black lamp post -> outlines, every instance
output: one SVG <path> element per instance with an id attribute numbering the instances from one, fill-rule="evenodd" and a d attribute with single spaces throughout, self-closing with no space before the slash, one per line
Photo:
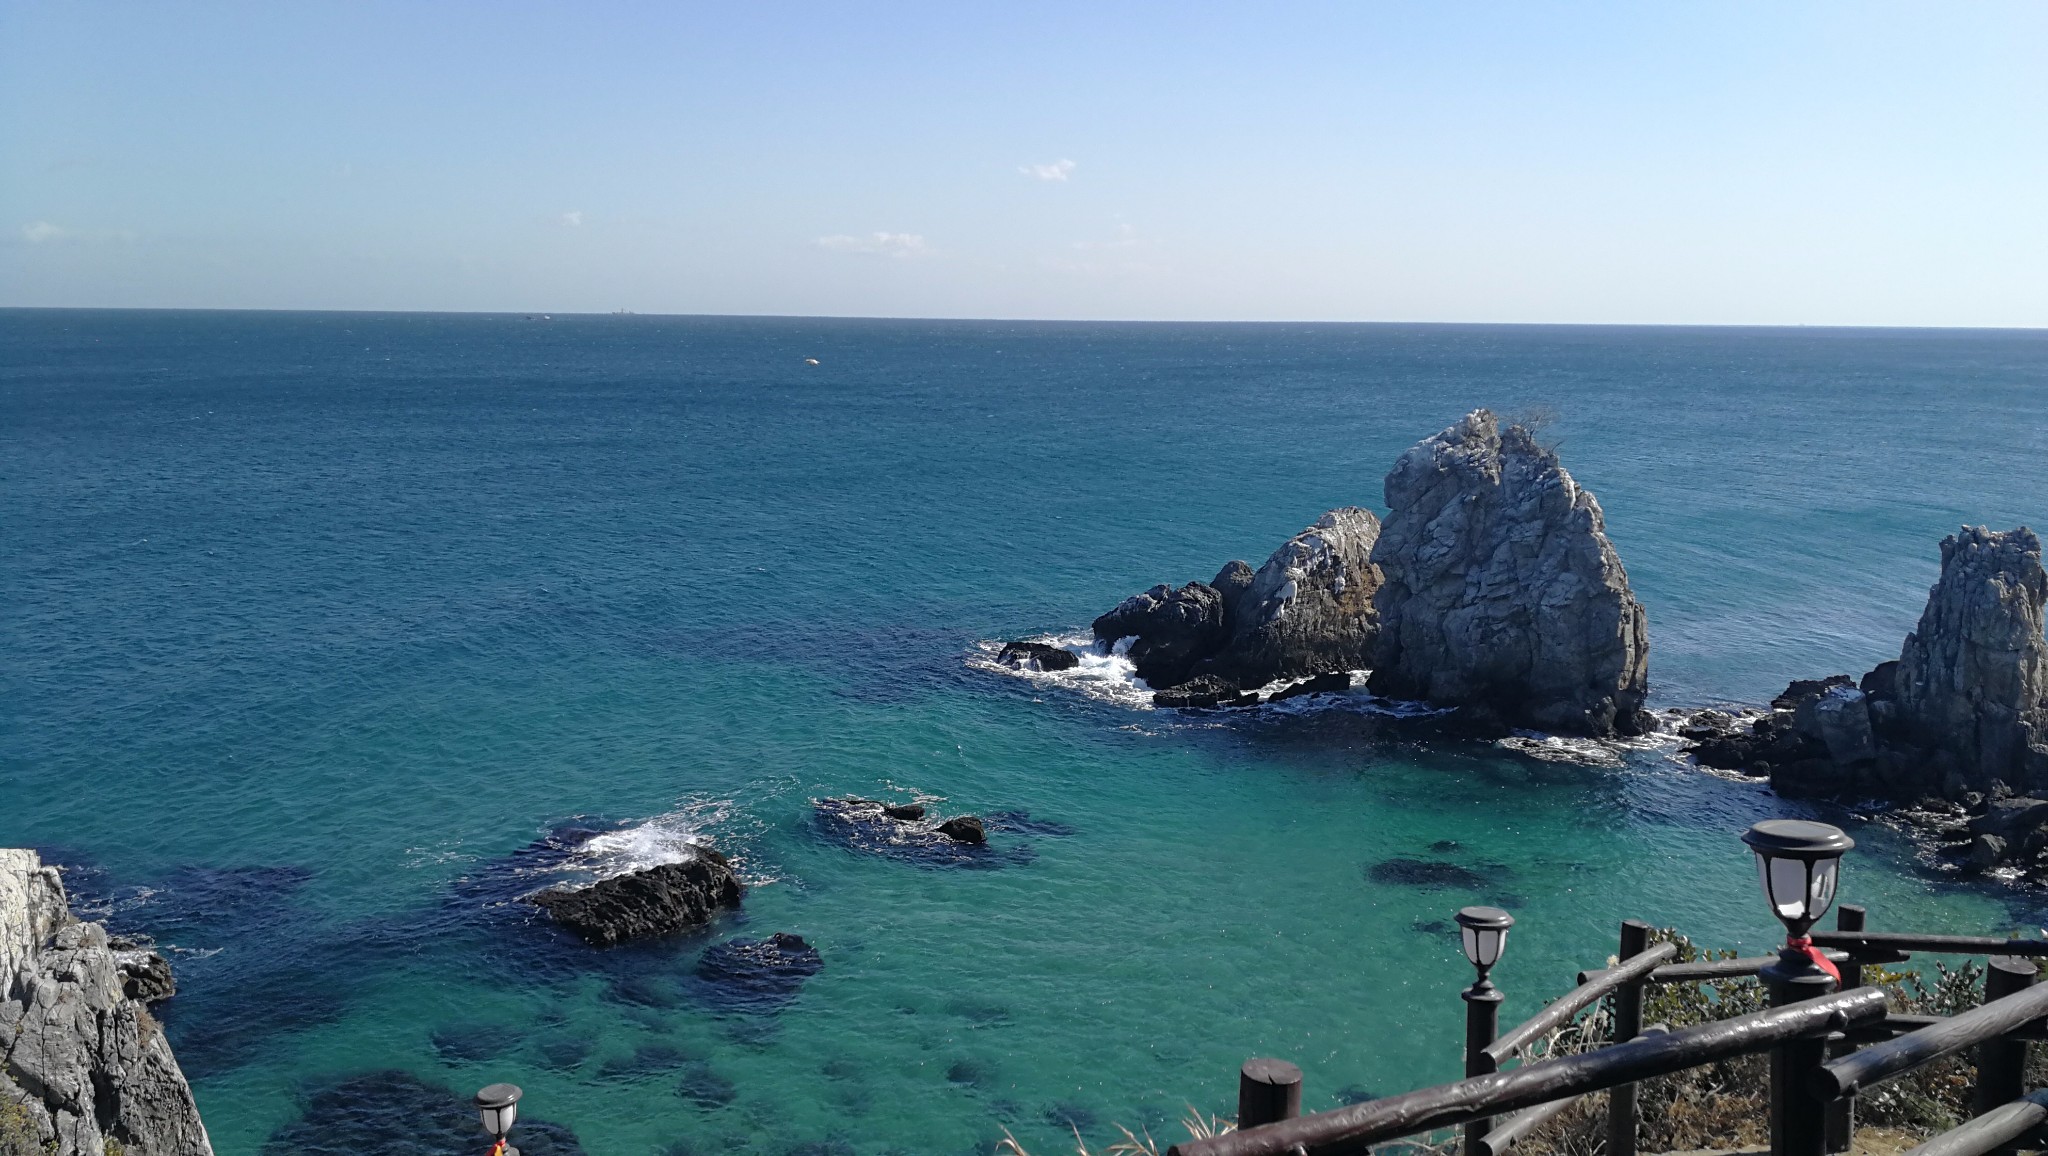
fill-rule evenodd
<path id="1" fill-rule="evenodd" d="M 1764 892 L 1774 915 L 1784 924 L 1788 938 L 1778 960 L 1758 972 L 1761 979 L 1772 988 L 1776 1003 L 1788 1003 L 1823 995 L 1839 985 L 1839 973 L 1807 940 L 1807 931 L 1824 916 L 1836 896 L 1840 858 L 1855 845 L 1852 839 L 1833 825 L 1801 820 L 1767 820 L 1753 825 L 1742 839 L 1754 851 Z"/>
<path id="2" fill-rule="evenodd" d="M 1840 973 L 1806 936 L 1811 927 L 1822 918 L 1835 899 L 1841 855 L 1854 848 L 1854 840 L 1833 825 L 1801 820 L 1768 820 L 1755 824 L 1742 838 L 1756 856 L 1762 888 L 1773 913 L 1786 927 L 1787 938 L 1778 958 L 1758 971 L 1774 1007 L 1823 996 L 1840 986 Z M 1826 1152 L 1828 1105 L 1815 1097 L 1810 1087 L 1814 1071 L 1826 1061 L 1829 1039 L 1794 1040 L 1774 1048 L 1771 1054 L 1770 1136 L 1772 1156 L 1822 1156 Z"/>
<path id="3" fill-rule="evenodd" d="M 494 1155 L 500 1153 L 504 1156 L 518 1156 L 518 1149 L 506 1146 L 506 1138 L 517 1116 L 517 1103 L 523 1094 L 518 1086 L 507 1083 L 499 1083 L 484 1087 L 476 1094 L 474 1101 L 484 1131 L 495 1137 Z"/>
<path id="4" fill-rule="evenodd" d="M 1507 935 L 1515 920 L 1505 911 L 1496 907 L 1477 906 L 1461 909 L 1454 918 L 1460 927 L 1463 951 L 1477 973 L 1475 983 L 1461 994 L 1467 1005 L 1465 1073 L 1468 1077 L 1489 1074 L 1496 1070 L 1497 1063 L 1485 1050 L 1497 1038 L 1499 1010 L 1504 995 L 1490 982 L 1489 972 L 1502 956 Z M 1492 1128 L 1491 1118 L 1474 1121 L 1465 1127 L 1466 1156 L 1480 1156 L 1480 1141 Z"/>

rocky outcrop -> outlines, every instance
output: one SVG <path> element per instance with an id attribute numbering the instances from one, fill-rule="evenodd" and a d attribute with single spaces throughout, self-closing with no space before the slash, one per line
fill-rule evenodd
<path id="1" fill-rule="evenodd" d="M 1917 627 L 1905 640 L 1899 659 L 1881 663 L 1859 680 L 1843 675 L 1793 682 L 1765 711 L 1741 719 L 1718 712 L 1697 713 L 1678 731 L 1700 764 L 1768 776 L 1781 795 L 1875 797 L 1924 804 L 1914 811 L 1936 814 L 1935 800 L 1984 806 L 1987 814 L 2014 811 L 1996 802 L 2015 793 L 2048 788 L 2048 642 L 2042 635 L 2048 588 L 2036 535 L 2024 528 L 2003 533 L 1967 526 L 1941 543 L 1943 567 Z M 2037 838 L 2000 820 L 1972 833 L 1970 860 L 1980 866 L 2004 865 L 2048 850 L 2048 834 Z"/>
<path id="2" fill-rule="evenodd" d="M 1448 706 L 1484 708 L 1509 724 L 1554 732 L 1599 736 L 1640 733 L 1652 724 L 1642 707 L 1647 686 L 1648 624 L 1605 529 L 1598 503 L 1522 425 L 1502 426 L 1483 408 L 1407 451 L 1385 479 L 1385 498 L 1390 511 L 1370 558 L 1381 574 L 1376 599 L 1378 630 L 1368 686 L 1375 694 Z"/>
<path id="3" fill-rule="evenodd" d="M 997 663 L 1019 669 L 1054 672 L 1072 669 L 1078 666 L 1079 658 L 1074 653 L 1052 644 L 1034 641 L 1014 641 L 1005 645 L 998 654 Z"/>
<path id="4" fill-rule="evenodd" d="M 1156 689 L 1172 686 L 1186 680 L 1197 662 L 1215 653 L 1229 636 L 1229 621 L 1223 596 L 1215 587 L 1197 581 L 1176 589 L 1164 583 L 1129 597 L 1093 622 L 1092 631 L 1097 640 L 1114 645 L 1126 637 L 1133 640 L 1126 653 L 1140 678 Z"/>
<path id="5" fill-rule="evenodd" d="M 1996 533 L 1981 527 L 1966 527 L 1941 543 L 1942 570 L 1915 631 L 1906 637 L 1894 676 L 1897 711 L 1896 727 L 1915 745 L 1942 756 L 1944 774 L 1966 789 L 1987 790 L 1995 782 L 2019 789 L 2048 784 L 2048 646 L 2043 634 L 2044 605 L 2048 605 L 2048 574 L 2044 574 L 2039 538 L 2028 528 Z"/>
<path id="6" fill-rule="evenodd" d="M 706 924 L 719 909 L 739 905 L 745 890 L 722 854 L 703 846 L 690 858 L 608 878 L 586 886 L 552 888 L 530 896 L 527 901 L 548 911 L 553 919 L 592 944 L 604 947 L 629 940 L 673 933 Z"/>
<path id="7" fill-rule="evenodd" d="M 103 926 L 72 919 L 57 871 L 43 866 L 34 851 L 0 848 L 0 1012 L 0 1124 L 14 1133 L 6 1139 L 25 1150 L 53 1156 L 103 1156 L 116 1150 L 143 1156 L 211 1156 L 212 1150 L 189 1089 L 160 1027 L 126 991 L 127 981 Z"/>
<path id="8" fill-rule="evenodd" d="M 1127 652 L 1139 677 L 1161 692 L 1199 678 L 1236 692 L 1276 681 L 1361 669 L 1369 656 L 1376 628 L 1374 597 L 1380 578 L 1370 558 L 1381 527 L 1371 511 L 1347 506 L 1329 512 L 1281 546 L 1256 571 L 1242 561 L 1229 562 L 1210 583 L 1192 582 L 1178 588 L 1162 584 L 1125 600 L 1093 623 L 1094 636 L 1106 645 L 1132 639 Z"/>
<path id="9" fill-rule="evenodd" d="M 958 843 L 973 845 L 982 845 L 987 843 L 986 831 L 981 819 L 975 816 L 959 816 L 941 822 L 936 829 L 938 833 Z"/>

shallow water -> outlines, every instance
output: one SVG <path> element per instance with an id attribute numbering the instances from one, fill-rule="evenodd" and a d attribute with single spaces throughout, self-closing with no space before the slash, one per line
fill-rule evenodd
<path id="1" fill-rule="evenodd" d="M 1955 524 L 2039 522 L 2048 508 L 2048 334 L 1911 331 L 1055 324 L 0 311 L 0 472 L 7 489 L 0 844 L 48 847 L 89 902 L 173 944 L 183 990 L 165 1016 L 221 1152 L 257 1153 L 326 1082 L 393 1067 L 460 1091 L 503 1078 L 526 1087 L 528 1113 L 571 1127 L 589 1152 L 987 1152 L 1005 1126 L 1043 1153 L 1075 1122 L 1096 1142 L 1117 1122 L 1170 1134 L 1184 1104 L 1227 1113 L 1242 1058 L 1276 1054 L 1303 1064 L 1310 1108 L 1453 1076 L 1465 969 L 1442 922 L 1465 902 L 1504 903 L 1519 920 L 1499 977 L 1513 1019 L 1610 951 L 1616 921 L 1639 916 L 1752 950 L 1770 939 L 1736 832 L 1788 804 L 1674 763 L 1666 746 L 1623 751 L 1621 769 L 1554 763 L 1490 747 L 1407 743 L 1354 703 L 1199 717 L 1149 711 L 1116 691 L 987 670 L 988 641 L 1077 628 L 1130 591 L 1264 555 L 1330 505 L 1379 505 L 1379 480 L 1400 450 L 1476 405 L 1557 413 L 1546 434 L 1601 503 L 1651 621 L 1655 706 L 1766 698 L 1791 677 L 1863 669 L 1897 653 Z M 501 905 L 531 878 L 499 862 L 573 816 L 626 824 L 593 870 L 670 854 L 693 835 L 735 854 L 754 885 L 743 916 L 674 942 L 595 953 Z M 810 800 L 846 794 L 932 797 L 941 813 L 1022 810 L 1074 833 L 995 832 L 993 870 L 932 866 L 825 838 Z M 1944 882 L 1887 833 L 1862 825 L 1843 891 L 1882 927 L 2000 931 L 2041 921 L 2032 898 Z M 783 930 L 817 945 L 821 966 L 784 1000 L 731 1001 L 697 972 L 707 945 Z M 1451 870 L 1371 870 L 1392 859 L 1455 863 Z"/>

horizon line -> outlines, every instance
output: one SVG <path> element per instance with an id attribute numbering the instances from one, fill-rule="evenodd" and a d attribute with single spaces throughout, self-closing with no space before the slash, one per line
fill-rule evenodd
<path id="1" fill-rule="evenodd" d="M 1470 326 L 1540 328 L 1626 328 L 1878 330 L 2048 333 L 2048 325 L 1891 324 L 1834 322 L 1547 321 L 1369 319 L 1080 318 L 1006 316 L 838 314 L 834 313 L 756 313 L 603 311 L 546 309 L 416 309 L 190 306 L 0 305 L 0 312 L 237 313 L 550 318 L 642 317 L 666 319 L 868 321 L 1092 325 L 1389 326 Z"/>

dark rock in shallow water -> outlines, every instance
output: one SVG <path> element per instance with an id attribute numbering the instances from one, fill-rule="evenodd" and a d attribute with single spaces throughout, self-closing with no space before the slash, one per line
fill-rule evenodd
<path id="1" fill-rule="evenodd" d="M 992 1072 L 988 1065 L 974 1059 L 961 1059 L 953 1062 L 948 1068 L 945 1074 L 947 1080 L 954 1084 L 972 1087 L 979 1087 L 992 1080 Z"/>
<path id="2" fill-rule="evenodd" d="M 925 818 L 926 808 L 921 804 L 886 804 L 882 805 L 883 813 L 890 818 L 900 820 L 919 820 Z"/>
<path id="3" fill-rule="evenodd" d="M 600 1068 L 600 1077 L 608 1079 L 635 1079 L 657 1075 L 665 1075 L 682 1069 L 694 1062 L 702 1061 L 703 1057 L 671 1044 L 661 1043 L 642 1044 L 629 1056 L 615 1056 L 606 1060 Z"/>
<path id="4" fill-rule="evenodd" d="M 1837 674 L 1818 679 L 1792 681 L 1787 688 L 1772 700 L 1771 706 L 1772 710 L 1796 710 L 1800 705 L 1816 698 L 1834 689 L 1856 686 L 1856 681 L 1846 674 Z"/>
<path id="5" fill-rule="evenodd" d="M 316 1086 L 305 1097 L 300 1118 L 275 1130 L 261 1149 L 262 1156 L 440 1156 L 479 1150 L 477 1139 L 481 1135 L 471 1097 L 397 1071 L 378 1071 Z M 511 1138 L 524 1156 L 581 1156 L 584 1152 L 572 1130 L 521 1112 Z"/>
<path id="6" fill-rule="evenodd" d="M 1449 862 L 1408 858 L 1392 858 L 1373 865 L 1368 871 L 1368 877 L 1375 883 L 1404 885 L 1426 889 L 1454 888 L 1468 890 L 1482 890 L 1490 885 L 1489 879 L 1477 871 Z"/>
<path id="7" fill-rule="evenodd" d="M 1078 666 L 1079 658 L 1071 652 L 1055 645 L 1039 642 L 1018 641 L 1006 644 L 998 656 L 998 663 L 1024 669 L 1033 669 L 1046 672 L 1054 672 L 1072 669 Z"/>
<path id="8" fill-rule="evenodd" d="M 571 1071 L 581 1066 L 594 1051 L 594 1043 L 585 1037 L 564 1035 L 547 1038 L 537 1046 L 541 1056 L 548 1067 L 557 1071 Z"/>
<path id="9" fill-rule="evenodd" d="M 1047 1108 L 1043 1117 L 1046 1123 L 1056 1127 L 1087 1133 L 1095 1129 L 1099 1121 L 1097 1114 L 1085 1106 L 1061 1101 Z"/>
<path id="10" fill-rule="evenodd" d="M 699 991 L 710 1002 L 729 1010 L 754 1013 L 774 1013 L 797 998 L 805 981 L 823 968 L 820 953 L 799 935 L 778 932 L 763 940 L 735 939 L 707 948 L 696 969 Z"/>
<path id="11" fill-rule="evenodd" d="M 1257 705 L 1260 700 L 1257 692 L 1242 692 L 1233 684 L 1213 675 L 1202 675 L 1170 688 L 1156 692 L 1152 698 L 1156 707 L 1175 709 L 1209 709 L 1213 708 Z"/>
<path id="12" fill-rule="evenodd" d="M 430 1040 L 438 1056 L 447 1064 L 475 1063 L 497 1058 L 516 1049 L 522 1041 L 522 1034 L 510 1026 L 482 1023 L 471 1023 L 439 1026 L 430 1033 Z"/>
<path id="13" fill-rule="evenodd" d="M 914 820 L 891 817 L 882 803 L 855 797 L 814 800 L 814 828 L 819 835 L 852 848 L 926 866 L 953 866 L 984 869 L 1003 867 L 1006 861 L 987 845 L 962 842 L 940 832 L 941 824 L 930 821 L 929 816 Z"/>
<path id="14" fill-rule="evenodd" d="M 744 889 L 723 856 L 709 848 L 701 848 L 689 859 L 609 878 L 581 888 L 552 888 L 529 897 L 528 901 L 546 910 L 557 921 L 595 945 L 607 946 L 631 939 L 662 935 L 705 924 L 718 909 L 739 905 Z"/>
<path id="15" fill-rule="evenodd" d="M 974 816 L 961 816 L 943 821 L 936 829 L 941 835 L 960 843 L 974 845 L 986 845 L 987 839 L 982 820 Z"/>
<path id="16" fill-rule="evenodd" d="M 1651 723 L 1643 707 L 1647 684 L 1647 617 L 1607 536 L 1599 504 L 1522 425 L 1502 427 L 1491 412 L 1481 409 L 1408 450 L 1385 478 L 1385 498 L 1390 510 L 1371 555 L 1383 578 L 1376 597 L 1378 628 L 1369 686 L 1374 694 L 1446 706 L 1488 705 L 1513 725 L 1557 733 L 1603 736 L 1642 733 Z"/>
<path id="17" fill-rule="evenodd" d="M 1154 687 L 1169 687 L 1186 680 L 1197 661 L 1213 653 L 1229 635 L 1223 596 L 1214 588 L 1202 582 L 1192 582 L 1178 589 L 1162 584 L 1130 597 L 1094 621 L 1091 627 L 1096 640 L 1112 645 L 1124 638 L 1135 638 L 1127 652 L 1138 676 Z"/>
<path id="18" fill-rule="evenodd" d="M 737 1096 L 737 1087 L 731 1079 L 715 1071 L 708 1063 L 697 1061 L 686 1064 L 674 1094 L 703 1110 L 713 1110 L 730 1105 Z"/>

